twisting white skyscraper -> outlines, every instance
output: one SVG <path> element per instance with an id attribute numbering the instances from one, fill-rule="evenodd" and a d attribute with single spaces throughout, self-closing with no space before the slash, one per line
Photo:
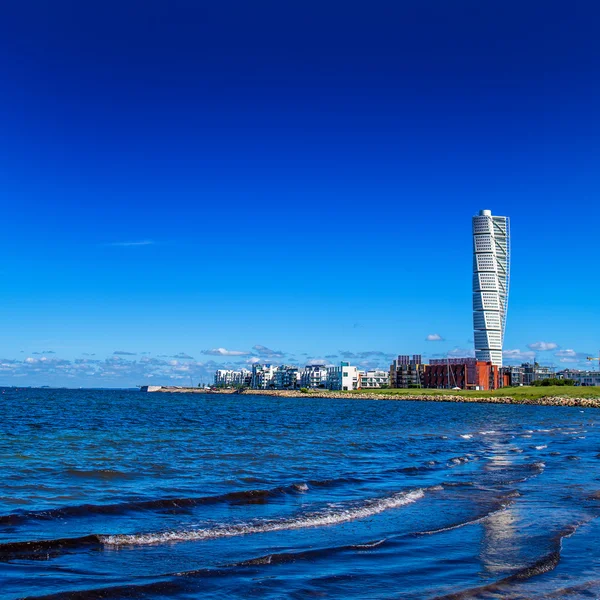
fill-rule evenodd
<path id="1" fill-rule="evenodd" d="M 502 366 L 502 354 L 509 292 L 510 246 L 509 217 L 493 216 L 490 210 L 482 210 L 472 219 L 474 260 L 473 265 L 473 308 L 475 353 L 477 360 L 490 361 L 493 365 Z"/>

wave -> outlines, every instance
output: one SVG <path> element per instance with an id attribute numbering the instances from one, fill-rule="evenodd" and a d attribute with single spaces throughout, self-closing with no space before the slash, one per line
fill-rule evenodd
<path id="1" fill-rule="evenodd" d="M 479 597 L 480 595 L 493 593 L 495 594 L 507 592 L 511 585 L 528 580 L 537 576 L 554 570 L 559 563 L 561 557 L 562 541 L 575 533 L 580 526 L 585 523 L 581 522 L 573 525 L 568 526 L 553 537 L 551 541 L 554 546 L 554 549 L 541 557 L 536 561 L 519 569 L 512 574 L 502 579 L 483 586 L 468 589 L 446 595 L 436 597 L 432 600 L 465 600 L 469 598 Z"/>
<path id="2" fill-rule="evenodd" d="M 524 482 L 543 473 L 546 465 L 543 461 L 537 461 L 536 462 L 527 464 L 515 465 L 497 470 L 493 468 L 486 472 L 481 483 L 483 483 L 487 480 L 496 485 L 510 485 Z"/>
<path id="3" fill-rule="evenodd" d="M 200 529 L 139 534 L 123 534 L 99 536 L 102 543 L 106 546 L 147 545 L 186 541 L 193 541 L 281 531 L 336 525 L 373 516 L 388 510 L 398 508 L 414 502 L 424 497 L 425 489 L 419 488 L 408 492 L 399 492 L 386 497 L 368 500 L 358 505 L 330 509 L 293 518 L 253 523 L 245 523 L 204 529 Z"/>
<path id="4" fill-rule="evenodd" d="M 435 465 L 426 465 L 420 466 L 412 465 L 414 466 L 402 467 L 394 468 L 385 470 L 383 474 L 389 474 L 400 473 L 410 475 L 414 475 L 428 471 L 431 471 Z"/>
<path id="5" fill-rule="evenodd" d="M 543 598 L 547 599 L 554 598 L 558 598 L 562 600 L 569 596 L 573 596 L 576 598 L 596 598 L 600 597 L 600 580 L 590 580 L 583 583 L 558 589 L 548 593 L 544 594 Z"/>
<path id="6" fill-rule="evenodd" d="M 229 566 L 234 567 L 241 567 L 289 563 L 301 560 L 313 560 L 317 558 L 330 556 L 344 552 L 353 551 L 369 550 L 380 546 L 386 542 L 386 538 L 385 539 L 359 544 L 354 544 L 336 547 L 327 547 L 302 551 L 294 552 L 275 553 L 243 561 Z M 188 576 L 189 572 L 184 574 Z"/>
<path id="7" fill-rule="evenodd" d="M 248 504 L 263 504 L 274 498 L 289 494 L 305 493 L 311 487 L 328 487 L 356 481 L 350 478 L 341 478 L 321 481 L 316 480 L 302 482 L 270 489 L 246 490 L 211 496 L 173 498 L 164 498 L 109 504 L 86 504 L 61 507 L 47 510 L 20 512 L 0 516 L 0 525 L 11 526 L 34 520 L 49 520 L 96 515 L 121 515 L 136 511 L 153 510 L 167 510 L 172 512 L 189 509 L 197 506 L 224 503 L 239 505 Z"/>
<path id="8" fill-rule="evenodd" d="M 471 481 L 445 481 L 441 484 L 444 488 L 463 487 L 473 487 L 477 484 L 476 483 Z"/>
<path id="9" fill-rule="evenodd" d="M 378 477 L 384 477 L 390 475 L 400 474 L 409 475 L 416 475 L 433 471 L 442 468 L 442 466 L 439 461 L 433 460 L 429 460 L 421 465 L 413 465 L 402 467 L 394 467 L 381 470 L 377 474 Z"/>
<path id="10" fill-rule="evenodd" d="M 357 544 L 350 546 L 351 549 L 355 549 L 360 550 L 365 549 L 369 549 L 377 547 L 385 543 L 387 539 L 381 539 L 383 540 L 378 540 L 373 542 L 369 542 L 361 544 Z"/>
<path id="11" fill-rule="evenodd" d="M 294 518 L 243 524 L 225 525 L 207 529 L 139 534 L 119 534 L 115 535 L 95 534 L 80 537 L 5 543 L 0 545 L 0 561 L 16 558 L 45 559 L 74 550 L 133 545 L 144 545 L 221 538 L 260 533 L 335 525 L 376 515 L 382 512 L 409 504 L 422 498 L 426 490 L 418 488 L 410 491 L 396 493 L 386 497 L 367 500 L 361 504 L 335 508 L 322 512 L 307 514 Z M 427 489 L 434 491 L 443 489 L 440 485 Z"/>
<path id="12" fill-rule="evenodd" d="M 145 598 L 150 594 L 159 594 L 163 596 L 175 596 L 182 592 L 189 591 L 194 585 L 194 580 L 209 578 L 229 577 L 239 569 L 245 570 L 264 566 L 291 563 L 300 560 L 312 560 L 346 552 L 371 550 L 387 542 L 383 539 L 370 542 L 336 547 L 326 547 L 295 552 L 287 552 L 270 554 L 215 568 L 207 568 L 157 575 L 152 578 L 158 580 L 147 583 L 102 587 L 33 597 L 28 595 L 29 600 L 106 600 L 110 598 Z"/>
<path id="13" fill-rule="evenodd" d="M 472 519 L 435 529 L 417 532 L 411 535 L 418 536 L 433 535 L 450 531 L 471 525 L 481 523 L 490 517 L 503 511 L 510 507 L 520 495 L 516 490 L 504 496 L 498 500 L 493 509 L 486 513 Z"/>
<path id="14" fill-rule="evenodd" d="M 181 579 L 173 578 L 168 581 L 159 581 L 150 583 L 112 586 L 72 591 L 66 591 L 38 596 L 27 596 L 26 600 L 106 600 L 110 598 L 120 599 L 127 598 L 147 598 L 149 594 L 159 594 L 165 597 L 175 596 L 182 591 L 185 585 L 185 581 Z M 210 576 L 211 572 L 207 570 L 206 576 Z"/>
<path id="15" fill-rule="evenodd" d="M 120 479 L 130 479 L 138 477 L 140 476 L 136 473 L 129 473 L 111 469 L 87 469 L 89 470 L 70 468 L 66 470 L 67 474 L 73 477 L 82 478 L 107 480 Z"/>
<path id="16" fill-rule="evenodd" d="M 453 467 L 459 465 L 464 464 L 470 461 L 472 457 L 466 456 L 461 456 L 459 457 L 455 457 L 448 460 L 447 465 L 449 467 Z"/>
<path id="17" fill-rule="evenodd" d="M 364 480 L 357 477 L 347 476 L 338 478 L 321 480 L 309 480 L 306 482 L 309 487 L 334 487 L 341 484 L 355 484 L 364 483 Z"/>
<path id="18" fill-rule="evenodd" d="M 506 592 L 510 585 L 553 570 L 558 564 L 560 560 L 560 551 L 552 551 L 531 565 L 527 566 L 513 574 L 505 578 L 486 585 L 468 589 L 453 593 L 441 596 L 437 596 L 432 600 L 465 600 L 473 598 L 481 597 L 485 594 L 501 594 Z"/>
<path id="19" fill-rule="evenodd" d="M 157 575 L 152 578 L 160 580 L 149 583 L 97 588 L 33 597 L 30 600 L 94 600 L 130 597 L 145 597 L 149 594 L 176 595 L 181 592 L 189 591 L 199 578 L 229 577 L 239 569 L 258 569 L 267 566 L 291 563 L 301 560 L 309 561 L 345 552 L 366 551 L 376 548 L 386 543 L 388 538 L 369 542 L 335 547 L 326 547 L 293 552 L 274 553 L 215 568 L 208 568 Z M 511 584 L 526 580 L 554 569 L 560 560 L 560 550 L 562 539 L 571 535 L 576 531 L 580 523 L 566 528 L 555 537 L 556 548 L 533 563 L 524 567 L 508 577 L 481 587 L 473 588 L 442 596 L 438 596 L 435 600 L 464 600 L 488 593 L 504 592 Z M 438 530 L 443 531 L 481 521 L 498 511 L 493 511 L 476 519 Z M 423 535 L 438 532 L 419 532 Z M 391 537 L 406 537 L 403 535 Z M 413 490 L 410 494 L 420 490 Z"/>
<path id="20" fill-rule="evenodd" d="M 94 534 L 75 538 L 61 538 L 59 539 L 4 543 L 0 544 L 0 561 L 4 561 L 19 558 L 25 558 L 33 560 L 41 558 L 45 560 L 49 557 L 74 549 L 81 549 L 86 548 L 91 549 L 102 546 L 100 536 Z"/>

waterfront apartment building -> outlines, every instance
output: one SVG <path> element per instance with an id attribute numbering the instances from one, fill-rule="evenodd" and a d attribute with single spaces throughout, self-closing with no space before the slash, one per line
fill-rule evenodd
<path id="1" fill-rule="evenodd" d="M 512 365 L 504 367 L 502 371 L 507 377 L 507 384 L 513 386 L 530 385 L 535 381 L 557 377 L 555 371 L 552 367 L 542 366 L 537 363 L 523 363 L 520 365 Z"/>
<path id="2" fill-rule="evenodd" d="M 502 368 L 502 354 L 508 304 L 510 273 L 510 244 L 509 217 L 493 216 L 490 210 L 482 210 L 472 220 L 473 244 L 473 314 L 475 355 L 478 361 L 489 362 L 498 368 Z"/>
<path id="3" fill-rule="evenodd" d="M 326 365 L 322 364 L 314 364 L 312 365 L 306 365 L 300 377 L 300 387 L 312 389 L 325 388 L 327 387 L 327 383 L 328 371 Z"/>
<path id="4" fill-rule="evenodd" d="M 391 363 L 389 375 L 390 385 L 393 388 L 407 388 L 412 387 L 417 388 L 423 386 L 423 379 L 425 368 L 421 355 L 400 355 Z"/>
<path id="5" fill-rule="evenodd" d="M 358 389 L 359 385 L 359 377 L 358 368 L 354 366 L 350 366 L 348 362 L 343 362 L 338 366 L 327 367 L 327 388 L 331 390 L 341 390 L 345 391 Z"/>
<path id="6" fill-rule="evenodd" d="M 370 370 L 366 371 L 359 371 L 359 389 L 376 389 L 389 387 L 389 374 L 387 371 L 379 370 Z"/>
<path id="7" fill-rule="evenodd" d="M 475 358 L 449 358 L 445 359 L 431 359 L 424 371 L 423 382 L 426 388 L 449 389 L 457 388 L 469 390 L 490 390 L 497 389 L 499 384 L 499 369 L 489 361 L 480 361 Z"/>
<path id="8" fill-rule="evenodd" d="M 278 367 L 274 365 L 266 364 L 254 364 L 252 368 L 251 388 L 256 389 L 270 389 L 274 388 L 274 377 Z"/>
<path id="9" fill-rule="evenodd" d="M 574 381 L 581 386 L 600 386 L 600 371 L 591 371 L 571 369 L 566 369 L 556 374 L 560 379 L 569 379 Z"/>
<path id="10" fill-rule="evenodd" d="M 252 374 L 250 370 L 244 369 L 238 371 L 234 370 L 220 369 L 215 372 L 214 379 L 214 383 L 215 387 L 249 386 Z"/>
<path id="11" fill-rule="evenodd" d="M 276 389 L 295 389 L 299 387 L 300 376 L 298 367 L 287 365 L 282 365 L 277 367 L 274 373 L 272 381 L 272 386 Z"/>

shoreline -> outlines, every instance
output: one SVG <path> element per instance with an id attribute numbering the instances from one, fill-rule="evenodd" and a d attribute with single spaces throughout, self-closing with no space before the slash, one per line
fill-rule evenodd
<path id="1" fill-rule="evenodd" d="M 325 390 L 302 392 L 298 390 L 254 390 L 248 389 L 241 392 L 234 390 L 215 390 L 207 391 L 203 389 L 166 386 L 143 386 L 141 390 L 153 393 L 189 393 L 213 395 L 253 395 L 292 398 L 312 398 L 335 399 L 411 401 L 507 404 L 526 405 L 578 407 L 589 408 L 600 408 L 600 398 L 585 398 L 562 396 L 544 396 L 536 398 L 514 398 L 510 396 L 464 396 L 452 394 L 412 394 L 356 392 L 331 391 Z"/>

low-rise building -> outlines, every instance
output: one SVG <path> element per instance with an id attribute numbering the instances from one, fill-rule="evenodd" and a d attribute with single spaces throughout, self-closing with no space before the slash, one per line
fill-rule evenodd
<path id="1" fill-rule="evenodd" d="M 394 388 L 409 388 L 414 387 L 416 388 L 424 386 L 423 379 L 425 368 L 421 355 L 400 355 L 391 363 L 389 376 L 390 386 Z"/>
<path id="2" fill-rule="evenodd" d="M 382 370 L 359 371 L 359 388 L 364 389 L 372 389 L 389 387 L 389 373 Z"/>
<path id="3" fill-rule="evenodd" d="M 246 369 L 236 370 L 224 369 L 220 369 L 215 372 L 214 381 L 214 385 L 217 387 L 225 387 L 248 386 L 249 387 L 252 373 Z"/>
<path id="4" fill-rule="evenodd" d="M 327 377 L 328 373 L 327 368 L 324 364 L 314 364 L 312 365 L 306 365 L 300 377 L 300 387 L 312 389 L 321 388 L 327 388 Z"/>
<path id="5" fill-rule="evenodd" d="M 502 368 L 502 373 L 508 376 L 508 385 L 515 386 L 530 385 L 535 381 L 557 377 L 555 371 L 552 367 L 538 365 L 537 361 L 533 363 L 523 363 L 520 365 L 510 365 Z"/>
<path id="6" fill-rule="evenodd" d="M 327 367 L 327 388 L 331 390 L 341 390 L 345 391 L 358 389 L 359 383 L 359 379 L 358 368 L 354 366 L 350 366 L 348 362 L 343 362 L 338 366 Z"/>
<path id="7" fill-rule="evenodd" d="M 423 379 L 425 387 L 429 388 L 450 389 L 457 388 L 469 390 L 490 390 L 497 389 L 499 385 L 499 369 L 489 361 L 479 361 L 475 358 L 462 358 L 431 359 L 430 363 L 426 366 Z"/>
<path id="8" fill-rule="evenodd" d="M 556 376 L 561 379 L 567 379 L 575 381 L 576 384 L 582 386 L 600 386 L 600 371 L 591 371 L 571 369 L 566 369 L 557 373 Z"/>
<path id="9" fill-rule="evenodd" d="M 524 371 L 522 366 L 513 365 L 510 365 L 502 367 L 502 372 L 504 376 L 508 379 L 508 386 L 519 386 L 524 385 L 525 376 L 524 375 Z"/>

